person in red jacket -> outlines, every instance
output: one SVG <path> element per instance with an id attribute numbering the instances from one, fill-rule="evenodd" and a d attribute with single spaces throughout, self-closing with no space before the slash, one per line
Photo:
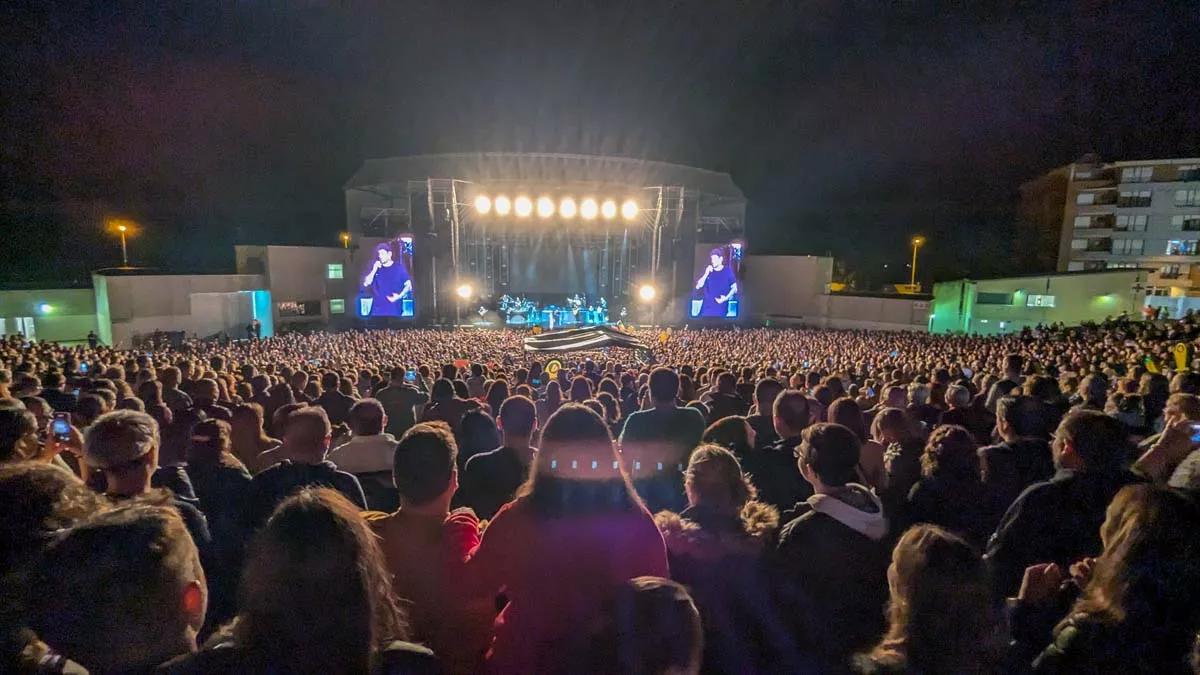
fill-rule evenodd
<path id="1" fill-rule="evenodd" d="M 368 512 L 364 515 L 380 538 L 395 594 L 406 603 L 412 638 L 431 647 L 440 659 L 445 672 L 451 674 L 476 672 L 488 645 L 495 609 L 494 596 L 484 593 L 471 597 L 466 595 L 460 582 L 467 556 L 480 543 L 479 522 L 471 509 L 448 510 L 458 486 L 458 473 L 456 467 L 457 446 L 449 426 L 442 421 L 414 425 L 401 438 L 394 453 L 393 476 L 401 507 L 393 513 Z"/>
<path id="2" fill-rule="evenodd" d="M 529 673 L 553 671 L 565 656 L 563 646 L 580 626 L 600 613 L 608 596 L 624 583 L 639 576 L 669 576 L 665 544 L 655 523 L 632 487 L 607 426 L 597 413 L 579 404 L 565 404 L 546 422 L 534 471 L 515 499 L 498 512 L 487 528 L 480 545 L 467 564 L 466 580 L 471 593 L 503 593 L 509 602 L 496 619 L 494 641 L 483 671 L 489 673 Z"/>

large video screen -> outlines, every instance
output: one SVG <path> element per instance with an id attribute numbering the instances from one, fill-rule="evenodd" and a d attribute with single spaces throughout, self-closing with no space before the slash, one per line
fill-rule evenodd
<path id="1" fill-rule="evenodd" d="M 743 247 L 739 241 L 721 244 L 698 244 L 696 251 L 693 290 L 687 313 L 691 318 L 735 319 L 739 316 L 741 296 L 741 266 Z"/>
<path id="2" fill-rule="evenodd" d="M 357 302 L 357 314 L 362 317 L 401 317 L 410 318 L 415 316 L 415 294 L 412 270 L 413 256 L 413 236 L 405 235 L 397 238 L 380 242 L 364 256 L 364 263 L 358 277 L 359 291 Z"/>

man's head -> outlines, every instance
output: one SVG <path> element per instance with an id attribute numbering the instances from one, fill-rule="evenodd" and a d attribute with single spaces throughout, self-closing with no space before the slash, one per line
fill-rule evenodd
<path id="1" fill-rule="evenodd" d="M 649 389 L 652 402 L 656 404 L 674 404 L 679 390 L 679 375 L 671 369 L 663 367 L 658 367 L 651 372 L 649 380 Z"/>
<path id="2" fill-rule="evenodd" d="M 444 500 L 446 507 L 458 486 L 456 463 L 458 449 L 452 432 L 447 424 L 440 422 L 418 424 L 409 429 L 401 438 L 394 454 L 393 478 L 403 506 L 421 506 L 433 504 L 438 499 Z"/>
<path id="3" fill-rule="evenodd" d="M 382 434 L 387 422 L 387 418 L 382 404 L 376 399 L 370 398 L 361 400 L 354 404 L 349 412 L 348 423 L 354 436 L 374 436 Z"/>
<path id="4" fill-rule="evenodd" d="M 506 438 L 521 438 L 526 439 L 531 437 L 537 426 L 537 418 L 535 405 L 531 400 L 523 396 L 513 396 L 506 399 L 501 405 L 497 421 L 500 429 Z"/>
<path id="5" fill-rule="evenodd" d="M 207 603 L 206 582 L 195 545 L 177 511 L 171 507 L 134 503 L 99 514 L 71 529 L 49 546 L 35 570 L 32 586 L 40 601 L 35 605 L 32 629 L 53 649 L 91 668 L 106 672 L 142 669 L 195 649 L 195 638 L 203 622 Z"/>
<path id="6" fill-rule="evenodd" d="M 171 389 L 178 387 L 182 377 L 180 369 L 174 366 L 168 366 L 160 370 L 160 377 L 164 388 Z"/>
<path id="7" fill-rule="evenodd" d="M 1019 376 L 1023 368 L 1024 360 L 1020 354 L 1011 353 L 1005 356 L 1003 365 L 1006 376 Z"/>
<path id="8" fill-rule="evenodd" d="M 284 427 L 285 431 L 283 441 L 287 456 L 297 461 L 312 463 L 318 463 L 324 460 L 331 439 L 332 429 L 327 415 L 324 410 L 318 407 L 307 407 L 295 411 L 287 416 Z"/>
<path id="9" fill-rule="evenodd" d="M 217 380 L 209 378 L 203 378 L 195 383 L 194 393 L 197 400 L 209 402 L 215 402 L 219 396 L 219 388 Z"/>
<path id="10" fill-rule="evenodd" d="M 816 488 L 825 487 L 841 487 L 856 479 L 860 453 L 860 442 L 853 432 L 848 428 L 838 424 L 828 423 L 819 423 L 803 431 L 801 444 L 797 449 L 798 466 L 803 477 Z"/>
<path id="11" fill-rule="evenodd" d="M 160 438 L 159 427 L 154 418 L 145 413 L 128 410 L 118 410 L 101 415 L 86 431 L 83 452 L 85 460 L 91 468 L 104 472 L 108 494 L 120 496 L 132 496 L 149 490 L 151 477 L 157 467 Z"/>
<path id="12" fill-rule="evenodd" d="M 1200 395 L 1200 373 L 1192 372 L 1179 372 L 1172 378 L 1169 388 L 1171 393 L 1183 393 Z"/>
<path id="13" fill-rule="evenodd" d="M 715 268 L 719 268 L 723 266 L 724 254 L 721 248 L 713 248 L 710 252 L 710 263 Z"/>
<path id="14" fill-rule="evenodd" d="M 773 410 L 774 428 L 781 438 L 793 438 L 798 436 L 808 425 L 810 418 L 809 402 L 803 391 L 793 389 L 781 392 L 774 401 Z"/>
<path id="15" fill-rule="evenodd" d="M 321 377 L 320 383 L 323 391 L 335 391 L 338 389 L 340 377 L 336 372 L 326 372 Z"/>
<path id="16" fill-rule="evenodd" d="M 1095 410 L 1075 410 L 1068 414 L 1059 425 L 1052 447 L 1056 468 L 1084 471 L 1114 472 L 1122 467 L 1129 452 L 1127 432 L 1123 422 Z"/>
<path id="17" fill-rule="evenodd" d="M 1027 438 L 1046 438 L 1048 412 L 1044 403 L 1034 397 L 1021 395 L 1003 397 L 998 400 L 996 409 L 997 429 L 1002 438 L 1009 442 Z"/>
<path id="18" fill-rule="evenodd" d="M 735 392 L 737 383 L 737 377 L 731 372 L 722 372 L 717 379 L 717 391 L 726 394 L 731 394 Z"/>
<path id="19" fill-rule="evenodd" d="M 946 389 L 945 399 L 946 403 L 952 408 L 963 408 L 969 405 L 971 399 L 970 392 L 967 388 L 961 385 L 951 385 Z"/>
<path id="20" fill-rule="evenodd" d="M 774 378 L 764 378 L 756 384 L 754 392 L 754 399 L 758 414 L 763 415 L 772 414 L 775 399 L 784 389 L 783 384 L 778 380 Z"/>
<path id="21" fill-rule="evenodd" d="M 1194 394 L 1180 393 L 1175 393 L 1168 398 L 1163 412 L 1165 420 L 1168 424 L 1185 420 L 1195 422 L 1200 420 L 1200 397 Z"/>
<path id="22" fill-rule="evenodd" d="M 52 390 L 61 391 L 65 388 L 66 380 L 62 373 L 57 371 L 51 371 L 43 376 L 41 384 L 44 390 Z"/>

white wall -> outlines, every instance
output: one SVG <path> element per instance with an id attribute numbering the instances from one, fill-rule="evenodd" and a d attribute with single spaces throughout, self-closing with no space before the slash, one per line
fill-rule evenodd
<path id="1" fill-rule="evenodd" d="M 804 256 L 771 256 L 746 254 L 743 262 L 744 304 L 743 316 L 757 322 L 766 316 L 809 317 L 818 311 L 818 298 L 824 294 L 832 278 L 833 259 L 826 257 Z"/>
<path id="2" fill-rule="evenodd" d="M 244 335 L 244 327 L 253 317 L 253 291 L 265 288 L 265 281 L 261 275 L 171 275 L 117 276 L 98 277 L 106 289 L 107 312 L 111 325 L 111 342 L 118 346 L 129 346 L 135 334 L 151 333 L 155 331 L 185 331 L 190 337 L 193 333 L 203 336 L 225 331 L 236 337 Z"/>
<path id="3" fill-rule="evenodd" d="M 804 321 L 805 325 L 827 328 L 844 329 L 900 330 L 923 331 L 927 329 L 929 301 L 905 298 L 874 297 L 831 294 L 819 297 L 817 311 Z"/>

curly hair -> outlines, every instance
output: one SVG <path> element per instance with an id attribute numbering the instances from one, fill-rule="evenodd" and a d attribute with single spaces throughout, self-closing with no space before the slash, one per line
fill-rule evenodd
<path id="1" fill-rule="evenodd" d="M 980 466 L 976 443 L 971 433 L 963 427 L 956 425 L 942 425 L 933 430 L 927 442 L 921 459 L 922 475 L 928 477 L 944 477 L 951 480 L 969 483 L 977 483 L 981 481 Z"/>

